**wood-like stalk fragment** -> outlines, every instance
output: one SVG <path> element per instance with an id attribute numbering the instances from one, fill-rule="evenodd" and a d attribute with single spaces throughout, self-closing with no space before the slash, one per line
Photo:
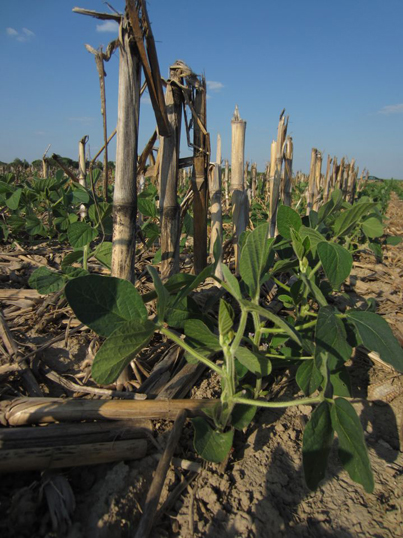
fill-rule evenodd
<path id="1" fill-rule="evenodd" d="M 187 415 L 186 410 L 182 410 L 178 414 L 168 440 L 167 445 L 159 462 L 152 482 L 147 494 L 144 511 L 136 533 L 134 538 L 148 538 L 152 529 L 155 515 L 157 511 L 159 501 L 169 467 L 176 447 L 179 441 Z"/>
<path id="2" fill-rule="evenodd" d="M 78 163 L 79 167 L 78 172 L 78 177 L 80 185 L 85 188 L 86 186 L 86 170 L 85 147 L 88 140 L 88 135 L 85 135 L 79 142 L 79 156 Z M 85 204 L 80 204 L 80 216 L 81 220 L 85 219 L 87 215 L 87 209 Z"/>
<path id="3" fill-rule="evenodd" d="M 113 203 L 112 276 L 124 279 L 134 283 L 135 279 L 135 255 L 137 204 L 137 186 L 136 182 L 140 101 L 141 69 L 136 50 L 130 38 L 126 17 L 121 24 L 121 34 L 119 72 L 118 111 L 115 183 Z M 127 366 L 120 375 L 117 381 L 117 388 L 124 386 L 129 380 L 129 369 Z"/>
<path id="4" fill-rule="evenodd" d="M 316 194 L 316 186 L 315 179 L 316 167 L 317 149 L 312 147 L 311 154 L 310 170 L 309 177 L 308 191 L 307 206 L 307 216 L 313 208 L 314 199 Z"/>
<path id="5" fill-rule="evenodd" d="M 225 192 L 226 207 L 227 212 L 229 208 L 229 182 L 230 184 L 229 177 L 229 162 L 227 158 L 225 161 L 224 184 Z"/>
<path id="6" fill-rule="evenodd" d="M 291 206 L 292 198 L 292 173 L 293 151 L 293 144 L 292 137 L 288 136 L 285 143 L 284 156 L 284 162 L 283 185 L 283 203 L 287 206 Z"/>
<path id="7" fill-rule="evenodd" d="M 277 217 L 277 213 L 279 200 L 281 180 L 281 173 L 283 158 L 284 143 L 286 138 L 288 122 L 288 118 L 285 119 L 283 110 L 280 116 L 277 133 L 276 150 L 276 155 L 274 169 L 274 175 L 272 175 L 270 183 L 270 204 L 269 211 L 270 233 L 270 237 L 274 237 L 276 232 Z M 271 165 L 271 175 L 273 172 L 273 168 Z"/>
<path id="8" fill-rule="evenodd" d="M 232 131 L 231 162 L 231 187 L 232 215 L 234 234 L 235 266 L 237 274 L 239 270 L 240 252 L 238 243 L 240 235 L 246 230 L 248 220 L 249 206 L 248 200 L 244 188 L 244 163 L 245 141 L 246 121 L 241 119 L 238 108 L 236 105 L 231 125 Z"/>
<path id="9" fill-rule="evenodd" d="M 221 192 L 222 188 L 221 181 L 221 138 L 218 133 L 217 140 L 217 147 L 216 162 L 211 166 L 210 173 L 211 178 L 210 185 L 211 207 L 211 223 L 210 246 L 210 255 L 213 255 L 216 242 L 217 240 L 221 246 L 220 251 L 222 246 L 222 207 Z M 222 278 L 221 263 L 222 256 L 220 254 L 215 273 L 218 278 Z"/>
<path id="10" fill-rule="evenodd" d="M 199 86 L 195 91 L 194 112 L 199 121 L 195 121 L 194 128 L 194 155 L 192 181 L 192 185 L 194 196 L 193 201 L 194 223 L 194 273 L 198 274 L 207 266 L 207 220 L 208 198 L 208 183 L 207 179 L 209 152 L 209 143 L 208 136 L 203 132 L 206 132 L 206 82 L 203 76 Z"/>
<path id="11" fill-rule="evenodd" d="M 12 426 L 19 426 L 33 424 L 60 422 L 69 422 L 89 420 L 124 420 L 129 419 L 174 420 L 179 410 L 186 409 L 191 416 L 203 415 L 203 408 L 212 408 L 220 400 L 194 400 L 190 399 L 129 401 L 117 400 L 85 400 L 68 398 L 64 399 L 52 398 L 18 398 L 13 400 L 0 402 L 0 424 Z"/>
<path id="12" fill-rule="evenodd" d="M 331 155 L 328 155 L 326 171 L 324 186 L 323 193 L 323 203 L 325 203 L 329 200 L 331 184 L 331 166 L 332 160 L 330 156 Z"/>
<path id="13" fill-rule="evenodd" d="M 97 443 L 78 445 L 72 445 L 64 447 L 47 447 L 4 450 L 0 450 L 0 473 L 20 472 L 45 469 L 53 469 L 98 464 L 124 460 L 131 460 L 143 458 L 146 454 L 147 448 L 147 441 L 143 439 L 134 439 L 136 440 L 117 441 L 102 443 Z"/>
<path id="14" fill-rule="evenodd" d="M 27 362 L 20 357 L 18 347 L 8 326 L 4 318 L 2 311 L 0 309 L 0 336 L 9 355 L 20 364 L 18 370 L 21 376 L 24 385 L 27 391 L 30 396 L 42 396 L 42 391 Z"/>
<path id="15" fill-rule="evenodd" d="M 137 159 L 140 89 L 140 65 L 134 48 L 130 41 L 126 19 L 122 24 L 122 41 L 120 45 L 119 82 L 117 139 L 115 185 L 113 204 L 113 219 L 112 276 L 122 278 L 134 283 L 135 278 L 134 265 L 136 230 L 137 196 L 136 181 Z"/>
<path id="16" fill-rule="evenodd" d="M 322 168 L 322 155 L 318 150 L 316 158 L 315 177 L 315 193 L 314 197 L 313 210 L 318 211 L 319 207 L 321 190 L 322 186 L 321 182 L 322 178 L 321 172 Z"/>
<path id="17" fill-rule="evenodd" d="M 252 199 L 255 199 L 257 195 L 257 164 L 255 163 L 253 163 L 251 167 L 251 193 Z"/>
<path id="18" fill-rule="evenodd" d="M 179 271 L 180 212 L 177 196 L 179 169 L 180 135 L 181 131 L 182 103 L 182 92 L 177 83 L 183 83 L 175 63 L 170 69 L 170 79 L 167 84 L 165 99 L 171 134 L 169 137 L 160 137 L 161 160 L 160 171 L 160 194 L 161 236 L 161 280 L 166 280 L 171 276 Z"/>
<path id="19" fill-rule="evenodd" d="M 110 422 L 94 422 L 71 424 L 50 424 L 44 427 L 28 427 L 4 428 L 0 428 L 0 446 L 1 450 L 21 449 L 45 447 L 53 447 L 115 441 L 132 439 L 145 438 L 152 434 L 152 422 L 149 420 L 141 419 L 139 420 L 129 420 Z"/>

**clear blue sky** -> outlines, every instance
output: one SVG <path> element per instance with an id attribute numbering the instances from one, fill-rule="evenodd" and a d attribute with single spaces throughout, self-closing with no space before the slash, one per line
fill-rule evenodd
<path id="1" fill-rule="evenodd" d="M 279 113 L 284 107 L 290 116 L 289 134 L 294 138 L 294 169 L 308 170 L 311 147 L 315 147 L 333 156 L 355 158 L 360 168 L 366 167 L 375 176 L 403 178 L 403 0 L 291 0 L 287 2 L 226 0 L 197 2 L 189 0 L 149 0 L 148 9 L 156 41 L 162 75 L 167 77 L 169 65 L 181 58 L 197 73 L 204 73 L 209 85 L 207 111 L 214 156 L 216 135 L 221 133 L 223 144 L 223 158 L 230 158 L 230 122 L 236 103 L 246 124 L 246 160 L 256 161 L 261 171 L 270 157 L 270 142 L 275 137 Z M 105 46 L 116 37 L 116 26 L 71 12 L 74 5 L 106 12 L 109 8 L 100 0 L 2 0 L 0 24 L 0 160 L 8 162 L 17 157 L 30 161 L 41 157 L 48 144 L 52 143 L 51 152 L 77 159 L 78 140 L 85 134 L 89 134 L 92 156 L 102 144 L 102 126 L 98 77 L 93 56 L 85 50 L 84 45 Z M 117 112 L 118 52 L 106 66 L 108 122 L 109 132 L 116 126 Z M 155 124 L 152 108 L 146 98 L 140 109 L 140 151 L 153 131 Z M 124 0 L 111 0 L 111 5 L 123 12 Z M 183 157 L 190 152 L 184 145 L 181 150 Z"/>

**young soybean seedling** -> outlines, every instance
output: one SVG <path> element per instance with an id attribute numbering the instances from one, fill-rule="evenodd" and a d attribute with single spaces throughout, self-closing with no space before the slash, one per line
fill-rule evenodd
<path id="1" fill-rule="evenodd" d="M 209 266 L 198 276 L 178 275 L 163 285 L 154 267 L 148 267 L 154 283 L 157 305 L 156 315 L 149 319 L 144 300 L 131 283 L 115 278 L 90 275 L 70 281 L 66 287 L 66 297 L 78 318 L 106 340 L 95 357 L 92 372 L 94 380 L 101 384 L 112 383 L 136 355 L 149 343 L 155 332 L 161 333 L 185 350 L 188 360 L 201 362 L 219 376 L 221 384 L 220 403 L 204 417 L 198 417 L 192 420 L 195 431 L 194 445 L 198 453 L 208 461 L 221 462 L 226 458 L 232 446 L 235 429 L 244 429 L 252 420 L 258 408 L 282 408 L 301 405 L 313 405 L 314 409 L 304 432 L 303 445 L 303 466 L 308 487 L 315 489 L 324 476 L 335 431 L 338 437 L 340 460 L 352 479 L 371 492 L 374 486 L 373 478 L 360 421 L 349 401 L 350 394 L 348 374 L 344 363 L 352 357 L 353 346 L 359 342 L 369 349 L 378 352 L 384 361 L 403 372 L 403 352 L 386 322 L 373 312 L 354 310 L 340 312 L 327 301 L 351 271 L 351 255 L 345 247 L 328 239 L 314 227 L 304 226 L 298 214 L 289 208 L 279 207 L 279 229 L 283 236 L 268 240 L 269 224 L 262 224 L 246 236 L 240 256 L 240 281 L 223 265 L 223 279 L 218 279 L 227 296 L 220 300 L 217 323 L 212 326 L 212 319 L 194 308 L 189 295 L 202 281 L 214 274 L 214 266 Z M 262 381 L 273 369 L 291 365 L 297 365 L 296 380 L 305 396 L 285 401 L 268 401 L 262 389 Z M 276 282 L 286 296 L 287 317 L 280 317 L 261 301 L 262 284 L 270 280 Z M 290 284 L 285 284 L 276 277 L 287 272 Z"/>

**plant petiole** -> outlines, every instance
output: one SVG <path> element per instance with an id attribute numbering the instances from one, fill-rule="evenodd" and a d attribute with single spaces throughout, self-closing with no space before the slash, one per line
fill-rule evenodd
<path id="1" fill-rule="evenodd" d="M 291 407 L 301 405 L 311 405 L 321 403 L 324 397 L 318 396 L 314 397 L 303 398 L 296 400 L 291 401 L 275 402 L 271 402 L 259 400 L 254 400 L 246 398 L 238 397 L 233 397 L 233 403 L 238 404 L 242 404 L 266 408 L 276 408 Z"/>
<path id="2" fill-rule="evenodd" d="M 224 370 L 218 366 L 213 362 L 200 354 L 194 349 L 187 344 L 180 336 L 171 330 L 164 326 L 160 326 L 158 330 L 162 334 L 163 334 L 169 338 L 189 353 L 192 357 L 201 362 L 210 368 L 214 371 L 221 376 L 225 376 Z"/>

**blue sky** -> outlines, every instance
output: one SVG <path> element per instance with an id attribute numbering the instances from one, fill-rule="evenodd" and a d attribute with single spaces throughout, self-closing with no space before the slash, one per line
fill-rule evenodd
<path id="1" fill-rule="evenodd" d="M 284 107 L 290 116 L 289 133 L 294 139 L 294 169 L 308 171 L 311 147 L 315 147 L 333 156 L 355 158 L 360 168 L 366 167 L 375 176 L 403 178 L 403 0 L 291 0 L 287 2 L 226 0 L 197 2 L 189 0 L 149 0 L 148 9 L 156 41 L 162 75 L 167 77 L 169 65 L 181 58 L 197 73 L 204 73 L 208 82 L 207 127 L 211 134 L 214 157 L 217 132 L 222 136 L 223 158 L 230 158 L 231 119 L 236 103 L 246 124 L 246 160 L 257 162 L 261 171 L 270 157 L 270 144 L 276 133 L 279 114 Z M 93 156 L 102 144 L 102 126 L 98 77 L 93 56 L 86 51 L 83 45 L 106 46 L 117 34 L 115 25 L 72 13 L 72 8 L 76 6 L 108 12 L 108 7 L 100 0 L 2 0 L 0 24 L 0 160 L 8 162 L 17 157 L 31 161 L 40 157 L 50 143 L 52 152 L 77 159 L 78 140 L 88 133 Z M 106 65 L 106 84 L 109 133 L 116 127 L 117 113 L 118 52 Z M 149 99 L 145 96 L 140 115 L 140 151 L 154 130 L 155 122 Z M 111 0 L 111 5 L 123 12 L 124 0 Z M 184 143 L 180 151 L 183 156 L 191 154 Z"/>

